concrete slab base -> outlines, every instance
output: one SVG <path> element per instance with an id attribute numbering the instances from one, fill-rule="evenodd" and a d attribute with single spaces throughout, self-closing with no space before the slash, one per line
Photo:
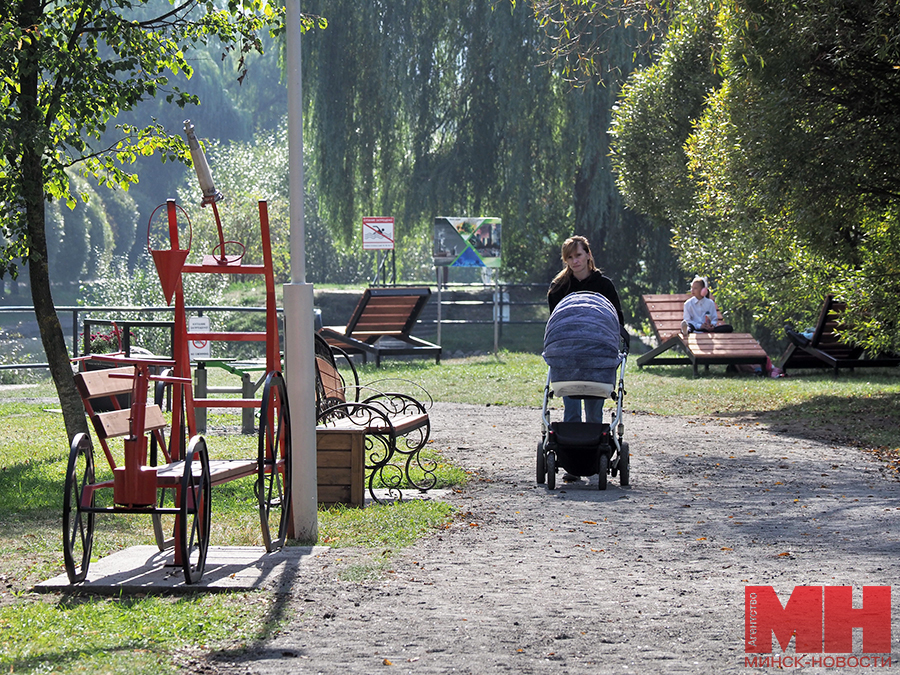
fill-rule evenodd
<path id="1" fill-rule="evenodd" d="M 265 590 L 276 592 L 289 592 L 303 565 L 329 550 L 326 546 L 311 546 L 288 547 L 267 554 L 263 547 L 209 546 L 204 574 L 196 584 L 186 585 L 182 568 L 174 566 L 174 552 L 170 549 L 161 553 L 156 546 L 134 546 L 91 563 L 84 582 L 72 585 L 64 574 L 37 584 L 33 590 L 37 592 L 57 592 L 106 595 L 159 593 L 170 594 L 206 592 Z"/>

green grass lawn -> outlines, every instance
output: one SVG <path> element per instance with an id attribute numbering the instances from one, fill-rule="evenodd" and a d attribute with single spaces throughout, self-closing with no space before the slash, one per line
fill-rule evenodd
<path id="1" fill-rule="evenodd" d="M 186 653 L 211 649 L 233 649 L 268 636 L 285 620 L 274 597 L 262 592 L 210 596 L 77 599 L 29 592 L 33 584 L 63 572 L 61 537 L 62 484 L 68 453 L 61 417 L 54 409 L 54 387 L 46 382 L 0 395 L 0 555 L 0 672 L 125 673 L 178 672 Z M 900 370 L 844 373 L 836 379 L 829 373 L 803 372 L 780 379 L 727 374 L 722 366 L 695 378 L 689 365 L 637 369 L 631 362 L 626 372 L 627 411 L 674 416 L 708 415 L 746 417 L 815 434 L 825 428 L 832 440 L 873 449 L 889 462 L 898 455 L 896 430 L 900 425 Z M 499 355 L 446 360 L 440 365 L 422 361 L 393 362 L 361 368 L 362 380 L 400 379 L 418 382 L 438 401 L 540 407 L 547 370 L 539 355 L 503 352 Z M 319 511 L 319 544 L 373 551 L 370 556 L 355 556 L 340 573 L 346 579 L 361 579 L 382 573 L 392 552 L 446 524 L 454 516 L 448 504 L 431 500 L 354 509 L 335 507 Z M 215 488 L 212 542 L 217 545 L 259 545 L 258 518 L 250 479 Z M 153 543 L 152 527 L 147 516 L 110 516 L 97 519 L 94 549 L 96 558 L 131 545 Z M 255 454 L 255 437 L 232 433 L 209 437 L 210 449 L 230 455 Z M 441 485 L 456 485 L 466 480 L 463 472 L 435 457 L 440 465 Z M 210 429 L 241 426 L 239 413 L 231 420 L 210 417 Z"/>
<path id="2" fill-rule="evenodd" d="M 625 372 L 625 410 L 663 415 L 755 416 L 765 422 L 808 426 L 811 430 L 819 426 L 839 427 L 838 439 L 867 447 L 898 446 L 896 430 L 900 424 L 900 368 L 843 372 L 837 379 L 828 371 L 799 371 L 789 377 L 775 379 L 727 372 L 725 366 L 715 366 L 693 378 L 691 366 L 657 366 L 639 369 L 631 358 Z M 481 404 L 527 406 L 540 407 L 548 370 L 540 355 L 502 352 L 498 357 L 488 356 L 446 360 L 439 366 L 422 361 L 386 362 L 379 370 L 370 365 L 361 368 L 362 379 L 391 378 L 411 379 L 425 387 L 436 400 Z"/>

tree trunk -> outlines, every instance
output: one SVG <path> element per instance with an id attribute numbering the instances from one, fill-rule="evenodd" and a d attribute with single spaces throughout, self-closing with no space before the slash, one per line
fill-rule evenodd
<path id="1" fill-rule="evenodd" d="M 80 395 L 76 389 L 69 355 L 51 293 L 44 222 L 43 193 L 41 188 L 39 208 L 33 210 L 34 203 L 30 198 L 27 216 L 30 243 L 29 264 L 30 282 L 34 307 L 42 342 L 60 402 L 67 434 L 69 441 L 79 432 L 88 433 L 88 428 Z"/>

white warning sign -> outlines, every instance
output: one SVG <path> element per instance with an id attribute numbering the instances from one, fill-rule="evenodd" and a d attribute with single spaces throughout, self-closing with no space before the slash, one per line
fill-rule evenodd
<path id="1" fill-rule="evenodd" d="M 363 217 L 362 237 L 364 250 L 394 250 L 394 217 Z"/>
<path id="2" fill-rule="evenodd" d="M 210 321 L 208 316 L 192 316 L 188 318 L 188 337 L 189 357 L 191 361 L 199 361 L 211 359 L 211 345 L 209 340 L 197 340 L 191 339 L 191 333 L 202 333 L 209 332 L 210 328 Z"/>

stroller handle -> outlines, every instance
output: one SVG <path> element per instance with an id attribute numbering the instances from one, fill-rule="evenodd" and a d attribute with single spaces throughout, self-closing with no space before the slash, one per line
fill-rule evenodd
<path id="1" fill-rule="evenodd" d="M 625 327 L 620 325 L 620 336 L 624 344 L 623 352 L 627 355 L 630 350 L 630 335 L 625 328 Z"/>

